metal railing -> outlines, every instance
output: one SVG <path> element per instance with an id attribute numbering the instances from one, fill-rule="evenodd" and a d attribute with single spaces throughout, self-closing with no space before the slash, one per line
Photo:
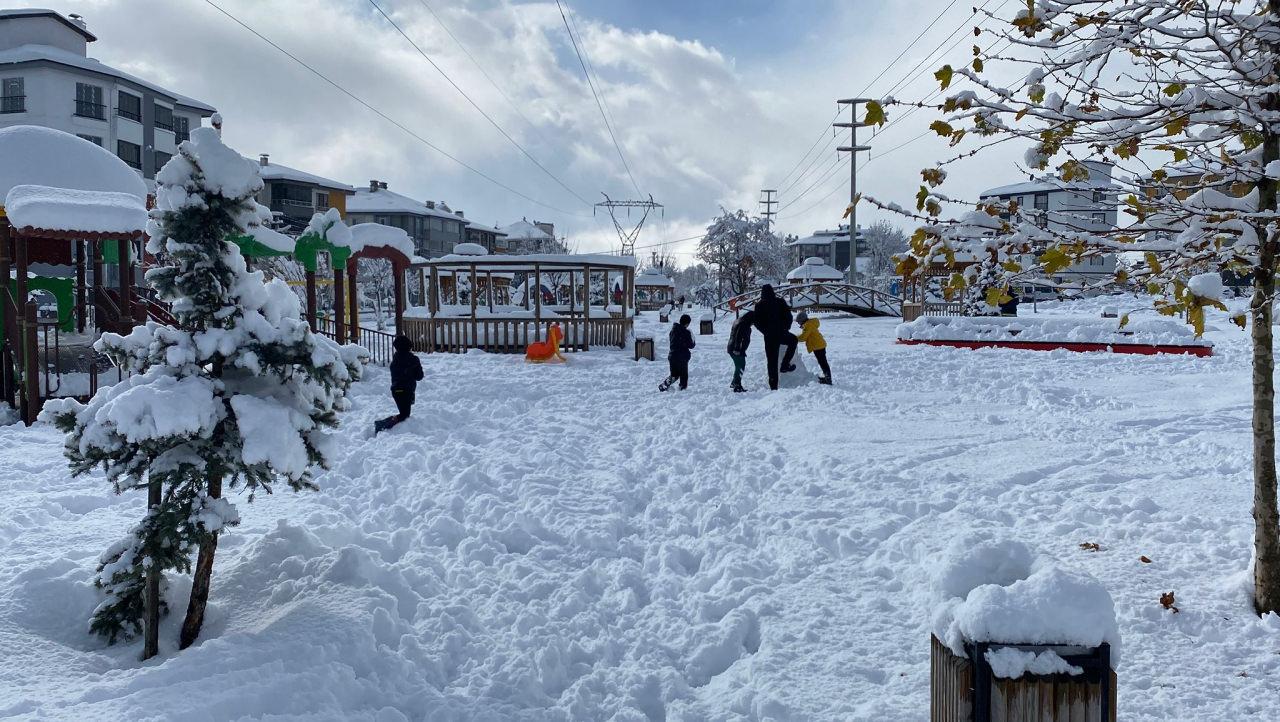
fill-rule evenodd
<path id="1" fill-rule="evenodd" d="M 795 309 L 820 309 L 843 310 L 881 316 L 902 316 L 902 299 L 889 293 L 866 287 L 836 282 L 811 282 L 799 284 L 792 284 L 775 287 L 777 295 Z M 756 289 L 716 304 L 713 309 L 717 314 L 741 312 L 754 306 L 760 299 L 760 290 Z"/>
<path id="2" fill-rule="evenodd" d="M 104 120 L 106 107 L 104 104 L 80 100 L 75 100 L 75 116 Z"/>
<path id="3" fill-rule="evenodd" d="M 0 97 L 0 114 L 17 113 L 25 112 L 25 95 L 12 95 Z"/>

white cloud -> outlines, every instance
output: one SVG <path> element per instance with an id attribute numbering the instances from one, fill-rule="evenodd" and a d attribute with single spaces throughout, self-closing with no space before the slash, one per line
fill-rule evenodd
<path id="1" fill-rule="evenodd" d="M 580 215 L 566 217 L 518 198 L 461 168 L 349 99 L 202 2 L 158 3 L 153 0 L 64 0 L 57 9 L 82 14 L 100 40 L 90 47 L 96 57 L 218 106 L 226 118 L 226 139 L 248 156 L 267 151 L 275 161 L 359 185 L 375 177 L 408 194 L 448 202 L 483 223 L 507 223 L 523 217 L 552 220 L 585 251 L 614 246 L 616 237 L 610 223 L 539 171 L 497 132 L 364 0 L 214 0 L 234 15 L 398 121 L 477 168 L 533 197 Z M 776 187 L 834 113 L 834 99 L 860 91 L 944 4 L 936 0 L 924 5 L 842 3 L 834 17 L 815 17 L 808 38 L 782 38 L 749 57 L 736 58 L 696 41 L 650 31 L 621 29 L 590 18 L 590 5 L 582 2 L 576 20 L 640 188 L 668 206 L 665 223 L 652 223 L 639 243 L 696 234 L 721 206 L 754 209 L 760 187 Z M 520 109 L 513 110 L 417 0 L 377 0 L 403 29 L 511 135 L 583 198 L 595 203 L 602 189 L 616 198 L 634 196 L 570 46 L 555 3 L 431 0 L 436 11 Z M 919 183 L 918 170 L 946 152 L 942 142 L 928 137 L 868 166 L 859 176 L 865 190 L 907 204 Z M 847 194 L 841 171 L 783 212 L 780 230 L 803 233 L 838 222 Z M 1017 179 L 1010 162 L 958 166 L 953 194 Z M 958 6 L 876 86 L 885 88 L 970 14 Z M 871 140 L 875 155 L 920 133 L 933 116 L 920 110 L 912 119 Z M 926 72 L 898 96 L 918 98 L 933 88 Z M 786 218 L 835 190 L 827 200 L 799 217 Z M 678 246 L 688 261 L 693 242 Z"/>

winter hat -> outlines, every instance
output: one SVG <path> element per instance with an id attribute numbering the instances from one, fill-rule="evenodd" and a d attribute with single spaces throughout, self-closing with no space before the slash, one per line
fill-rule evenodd
<path id="1" fill-rule="evenodd" d="M 804 324 L 809 318 L 807 311 L 802 310 L 797 313 L 795 318 L 797 323 Z"/>

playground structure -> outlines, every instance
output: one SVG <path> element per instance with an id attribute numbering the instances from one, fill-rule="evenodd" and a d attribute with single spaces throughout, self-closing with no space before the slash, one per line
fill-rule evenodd
<path id="1" fill-rule="evenodd" d="M 143 261 L 141 244 L 147 220 L 147 191 L 142 179 L 123 162 L 99 146 L 61 131 L 31 126 L 15 126 L 0 131 L 0 156 L 6 159 L 0 174 L 0 313 L 0 400 L 15 406 L 25 422 L 32 423 L 48 397 L 93 394 L 101 364 L 87 334 L 106 331 L 124 333 L 149 318 L 170 319 L 167 310 L 133 285 Z M 32 297 L 43 292 L 52 297 L 56 310 L 52 317 L 41 315 L 39 302 Z M 81 375 L 76 384 L 64 388 L 63 379 L 68 373 Z"/>
<path id="2" fill-rule="evenodd" d="M 635 277 L 635 303 L 637 311 L 655 311 L 674 301 L 675 282 L 656 267 L 649 267 Z"/>
<path id="3" fill-rule="evenodd" d="M 563 334 L 559 324 L 552 324 L 547 333 L 547 341 L 534 341 L 527 346 L 525 355 L 526 361 L 534 363 L 565 362 L 566 360 L 560 350 L 560 345 L 563 339 Z"/>
<path id="4" fill-rule="evenodd" d="M 553 326 L 559 325 L 565 350 L 586 351 L 595 346 L 624 347 L 632 332 L 635 258 L 606 255 L 537 254 L 489 256 L 481 254 L 457 253 L 413 264 L 426 306 L 409 309 L 402 321 L 403 332 L 412 340 L 416 352 L 463 352 L 472 348 L 498 353 L 524 353 L 531 343 L 549 337 Z M 514 291 L 507 280 L 507 296 L 502 298 L 500 278 L 506 275 L 519 280 Z M 476 289 L 462 298 L 459 288 Z M 621 287 L 620 297 L 610 290 Z"/>
<path id="5" fill-rule="evenodd" d="M 845 283 L 816 281 L 785 284 L 775 289 L 778 296 L 794 309 L 841 311 L 864 317 L 897 317 L 902 315 L 902 301 L 893 295 L 873 289 Z M 736 316 L 754 306 L 760 299 L 760 289 L 755 289 L 716 304 L 713 309 L 717 316 L 732 313 Z"/>
<path id="6" fill-rule="evenodd" d="M 963 307 L 962 303 L 945 300 L 942 295 L 941 286 L 944 281 L 955 273 L 963 273 L 965 269 L 975 264 L 977 260 L 969 256 L 957 255 L 954 265 L 948 265 L 942 262 L 934 262 L 916 270 L 916 273 L 903 274 L 902 283 L 901 316 L 904 322 L 911 322 L 922 316 L 963 316 Z"/>

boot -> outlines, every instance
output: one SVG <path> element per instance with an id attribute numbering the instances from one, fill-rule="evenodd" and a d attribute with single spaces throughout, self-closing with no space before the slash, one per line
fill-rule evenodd
<path id="1" fill-rule="evenodd" d="M 738 382 L 734 382 L 731 386 L 732 391 L 736 393 L 746 392 L 747 390 Z"/>
<path id="2" fill-rule="evenodd" d="M 781 372 L 787 373 L 794 372 L 798 367 L 794 364 L 789 364 L 781 367 Z"/>
<path id="3" fill-rule="evenodd" d="M 821 384 L 828 385 L 832 385 L 832 379 L 829 377 L 820 377 L 817 381 Z"/>
<path id="4" fill-rule="evenodd" d="M 662 383 L 661 382 L 658 388 L 660 392 L 664 392 L 669 389 L 676 380 L 676 377 L 672 376 L 668 376 Z"/>

